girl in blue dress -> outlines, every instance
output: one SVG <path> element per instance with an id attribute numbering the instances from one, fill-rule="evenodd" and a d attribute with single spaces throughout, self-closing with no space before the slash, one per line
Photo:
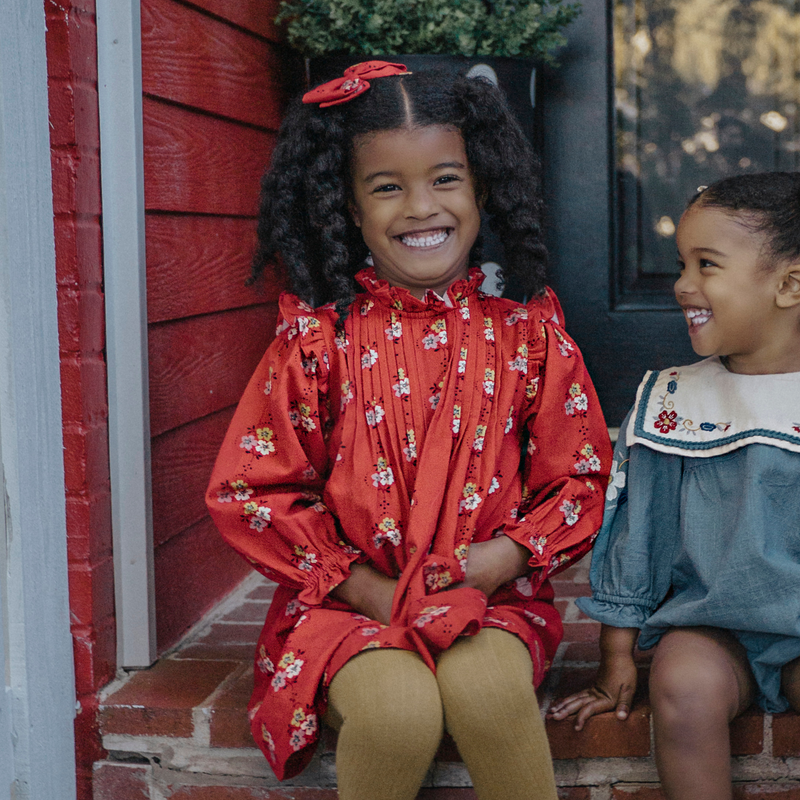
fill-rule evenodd
<path id="1" fill-rule="evenodd" d="M 800 173 L 764 173 L 728 178 L 700 191 L 690 202 L 676 232 L 681 274 L 674 288 L 700 363 L 647 373 L 638 389 L 636 402 L 620 430 L 602 527 L 594 548 L 591 573 L 592 597 L 576 601 L 583 612 L 602 622 L 600 667 L 593 687 L 555 703 L 548 714 L 558 720 L 574 714 L 578 731 L 593 714 L 614 710 L 619 719 L 627 718 L 638 678 L 632 649 L 656 646 L 649 683 L 655 738 L 655 761 L 666 798 L 731 799 L 729 723 L 755 700 L 769 713 L 800 708 L 800 317 Z"/>

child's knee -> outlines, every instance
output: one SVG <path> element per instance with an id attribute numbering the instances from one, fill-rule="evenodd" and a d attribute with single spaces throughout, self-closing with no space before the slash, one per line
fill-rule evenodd
<path id="1" fill-rule="evenodd" d="M 690 724 L 691 719 L 719 717 L 729 717 L 731 713 L 730 709 L 735 702 L 730 682 L 713 670 L 703 669 L 701 664 L 693 660 L 682 662 L 673 660 L 668 664 L 654 664 L 649 681 L 650 702 L 654 712 L 662 722 L 668 723 L 672 722 L 677 725 Z"/>

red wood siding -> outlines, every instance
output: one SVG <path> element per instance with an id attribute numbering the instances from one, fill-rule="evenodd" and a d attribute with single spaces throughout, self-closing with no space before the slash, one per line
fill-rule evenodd
<path id="1" fill-rule="evenodd" d="M 297 88 L 298 62 L 280 42 L 273 22 L 278 0 L 143 0 L 141 5 L 144 148 L 151 417 L 157 632 L 159 650 L 167 648 L 250 569 L 221 541 L 205 511 L 203 496 L 213 461 L 235 405 L 273 333 L 280 285 L 272 276 L 257 288 L 244 286 L 255 241 L 255 218 L 260 177 L 269 159 L 288 92 Z"/>

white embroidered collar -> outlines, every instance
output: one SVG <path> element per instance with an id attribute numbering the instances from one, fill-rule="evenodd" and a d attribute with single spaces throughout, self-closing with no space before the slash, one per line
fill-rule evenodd
<path id="1" fill-rule="evenodd" d="M 747 375 L 728 372 L 718 357 L 712 357 L 691 365 L 646 373 L 638 388 L 635 406 L 626 433 L 627 445 L 640 444 L 659 451 L 695 457 L 709 457 L 719 455 L 753 443 L 763 443 L 800 453 L 800 372 L 768 375 Z"/>

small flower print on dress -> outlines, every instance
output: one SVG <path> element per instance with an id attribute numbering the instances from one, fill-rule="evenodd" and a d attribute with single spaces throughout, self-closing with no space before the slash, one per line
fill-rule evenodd
<path id="1" fill-rule="evenodd" d="M 588 409 L 588 398 L 583 389 L 578 383 L 573 383 L 569 390 L 569 395 L 568 400 L 564 403 L 565 413 L 569 416 L 585 416 Z"/>
<path id="2" fill-rule="evenodd" d="M 275 666 L 267 654 L 263 644 L 259 646 L 258 657 L 256 661 L 256 664 L 260 671 L 264 673 L 275 673 Z"/>
<path id="3" fill-rule="evenodd" d="M 593 446 L 586 442 L 578 455 L 582 457 L 574 464 L 574 468 L 577 474 L 586 474 L 594 472 L 599 472 L 601 468 L 601 463 L 599 459 L 595 454 Z"/>
<path id="4" fill-rule="evenodd" d="M 526 399 L 532 400 L 537 396 L 540 378 L 537 376 L 529 381 L 526 387 Z"/>
<path id="5" fill-rule="evenodd" d="M 384 457 L 379 457 L 376 466 L 376 472 L 372 474 L 373 486 L 382 490 L 387 491 L 393 485 L 394 481 L 393 471 Z"/>
<path id="6" fill-rule="evenodd" d="M 318 554 L 308 550 L 307 546 L 294 545 L 294 555 L 292 559 L 301 571 L 311 572 L 318 562 Z"/>
<path id="7" fill-rule="evenodd" d="M 309 331 L 320 328 L 320 323 L 318 319 L 314 317 L 298 317 L 296 321 L 297 329 L 302 337 L 305 337 Z"/>
<path id="8" fill-rule="evenodd" d="M 459 309 L 462 319 L 466 320 L 470 320 L 470 311 L 468 305 L 468 298 L 463 299 L 459 301 Z"/>
<path id="9" fill-rule="evenodd" d="M 347 404 L 354 398 L 353 389 L 353 382 L 349 380 L 345 380 L 341 386 L 341 395 L 340 411 L 343 411 Z"/>
<path id="10" fill-rule="evenodd" d="M 271 526 L 271 508 L 265 505 L 260 505 L 254 501 L 247 501 L 243 508 L 243 520 L 249 520 L 249 527 L 259 532 Z"/>
<path id="11" fill-rule="evenodd" d="M 303 604 L 295 598 L 288 603 L 284 612 L 286 616 L 294 616 L 307 610 L 309 607 Z"/>
<path id="12" fill-rule="evenodd" d="M 402 538 L 397 521 L 393 518 L 389 517 L 385 517 L 375 527 L 376 532 L 373 537 L 373 542 L 376 548 L 381 548 L 386 541 L 395 546 L 401 545 Z"/>
<path id="13" fill-rule="evenodd" d="M 460 349 L 460 357 L 457 368 L 458 374 L 464 374 L 466 370 L 468 350 L 465 346 Z"/>
<path id="14" fill-rule="evenodd" d="M 559 509 L 565 517 L 565 523 L 569 526 L 573 526 L 579 521 L 579 513 L 581 509 L 581 504 L 579 500 L 572 501 L 568 500 L 564 500 Z"/>
<path id="15" fill-rule="evenodd" d="M 335 336 L 334 343 L 338 350 L 343 352 L 346 351 L 349 346 L 349 341 L 346 337 L 346 335 L 343 330 L 338 330 Z"/>
<path id="16" fill-rule="evenodd" d="M 484 445 L 484 439 L 487 429 L 487 425 L 477 425 L 476 428 L 475 438 L 473 444 L 473 450 L 476 452 L 482 452 Z"/>
<path id="17" fill-rule="evenodd" d="M 378 353 L 373 347 L 362 351 L 361 364 L 362 369 L 371 369 L 378 360 Z"/>
<path id="18" fill-rule="evenodd" d="M 366 316 L 373 307 L 375 303 L 371 299 L 367 299 L 361 306 L 360 313 L 362 316 Z"/>
<path id="19" fill-rule="evenodd" d="M 402 368 L 399 368 L 397 375 L 397 382 L 392 386 L 395 396 L 402 397 L 410 395 L 410 382 Z"/>
<path id="20" fill-rule="evenodd" d="M 495 341 L 495 336 L 492 318 L 488 317 L 484 317 L 484 336 L 486 341 Z"/>
<path id="21" fill-rule="evenodd" d="M 223 487 L 217 491 L 217 501 L 220 503 L 229 503 L 233 501 L 234 496 L 231 490 L 229 485 L 223 484 Z"/>
<path id="22" fill-rule="evenodd" d="M 406 433 L 406 445 L 403 449 L 404 456 L 408 462 L 412 462 L 416 460 L 417 456 L 417 447 L 415 435 L 415 431 L 412 429 L 408 429 Z"/>
<path id="23" fill-rule="evenodd" d="M 313 413 L 311 407 L 305 403 L 300 402 L 291 404 L 289 414 L 289 418 L 292 424 L 296 428 L 301 428 L 308 432 L 315 430 L 317 426 L 313 419 Z"/>
<path id="24" fill-rule="evenodd" d="M 515 588 L 518 593 L 525 597 L 533 597 L 533 583 L 530 576 L 521 576 L 515 580 Z"/>
<path id="25" fill-rule="evenodd" d="M 414 625 L 419 628 L 421 628 L 433 621 L 436 617 L 444 615 L 450 610 L 451 606 L 431 606 L 424 609 L 419 617 L 414 621 Z"/>
<path id="26" fill-rule="evenodd" d="M 439 346 L 447 343 L 446 323 L 443 319 L 439 319 L 432 322 L 426 329 L 426 333 L 423 337 L 422 342 L 425 349 L 430 350 L 438 350 Z"/>
<path id="27" fill-rule="evenodd" d="M 571 357 L 576 347 L 562 335 L 558 329 L 554 329 L 558 344 L 558 350 L 563 357 Z"/>
<path id="28" fill-rule="evenodd" d="M 268 377 L 265 383 L 264 390 L 264 395 L 270 395 L 272 391 L 272 384 L 274 373 L 274 368 L 270 365 L 268 373 Z"/>
<path id="29" fill-rule="evenodd" d="M 276 757 L 276 750 L 273 738 L 263 722 L 262 724 L 261 729 L 262 738 L 268 749 L 270 759 L 274 761 Z"/>
<path id="30" fill-rule="evenodd" d="M 468 543 L 463 543 L 454 548 L 454 554 L 458 561 L 461 568 L 462 572 L 466 571 L 468 557 L 469 547 Z"/>
<path id="31" fill-rule="evenodd" d="M 454 581 L 450 571 L 446 565 L 441 565 L 435 562 L 423 567 L 424 582 L 430 592 L 435 592 L 450 586 Z"/>
<path id="32" fill-rule="evenodd" d="M 308 357 L 303 357 L 301 360 L 301 364 L 303 371 L 306 376 L 311 377 L 316 374 L 319 362 L 315 355 Z"/>
<path id="33" fill-rule="evenodd" d="M 296 658 L 294 652 L 289 651 L 282 656 L 277 666 L 277 670 L 271 681 L 271 687 L 275 693 L 283 689 L 298 677 L 304 664 L 304 660 Z"/>
<path id="34" fill-rule="evenodd" d="M 540 616 L 526 609 L 524 611 L 525 616 L 529 618 L 533 623 L 543 627 L 547 626 L 546 620 Z"/>
<path id="35" fill-rule="evenodd" d="M 453 413 L 452 428 L 453 435 L 457 435 L 459 433 L 461 420 L 461 405 L 454 405 L 453 409 Z"/>
<path id="36" fill-rule="evenodd" d="M 493 396 L 495 388 L 495 370 L 486 367 L 484 374 L 483 388 L 487 396 Z"/>
<path id="37" fill-rule="evenodd" d="M 482 499 L 478 493 L 476 484 L 472 482 L 468 482 L 465 486 L 462 493 L 463 497 L 459 504 L 460 513 L 466 513 L 475 510 L 482 501 Z"/>
<path id="38" fill-rule="evenodd" d="M 513 360 L 508 362 L 509 367 L 511 371 L 518 371 L 523 374 L 527 374 L 528 364 L 528 349 L 527 345 L 523 343 L 517 349 L 517 355 Z"/>
<path id="39" fill-rule="evenodd" d="M 376 427 L 383 419 L 385 415 L 385 411 L 384 410 L 377 400 L 373 400 L 368 403 L 365 409 L 365 415 L 367 423 L 371 427 Z"/>
<path id="40" fill-rule="evenodd" d="M 519 307 L 507 313 L 505 320 L 505 324 L 508 326 L 512 326 L 521 320 L 528 320 L 528 311 L 523 307 Z"/>
<path id="41" fill-rule="evenodd" d="M 394 312 L 392 312 L 390 325 L 385 330 L 386 337 L 388 341 L 398 341 L 402 336 L 402 323 L 397 318 Z"/>
<path id="42" fill-rule="evenodd" d="M 542 555 L 544 551 L 544 547 L 547 542 L 547 536 L 541 536 L 537 537 L 535 536 L 529 537 L 529 542 L 531 546 L 537 554 Z"/>
<path id="43" fill-rule="evenodd" d="M 488 494 L 492 494 L 500 489 L 500 484 L 497 477 L 493 477 L 491 481 L 490 486 L 488 490 Z"/>
<path id="44" fill-rule="evenodd" d="M 512 430 L 514 422 L 514 406 L 511 406 L 504 430 L 504 434 L 508 434 Z"/>

